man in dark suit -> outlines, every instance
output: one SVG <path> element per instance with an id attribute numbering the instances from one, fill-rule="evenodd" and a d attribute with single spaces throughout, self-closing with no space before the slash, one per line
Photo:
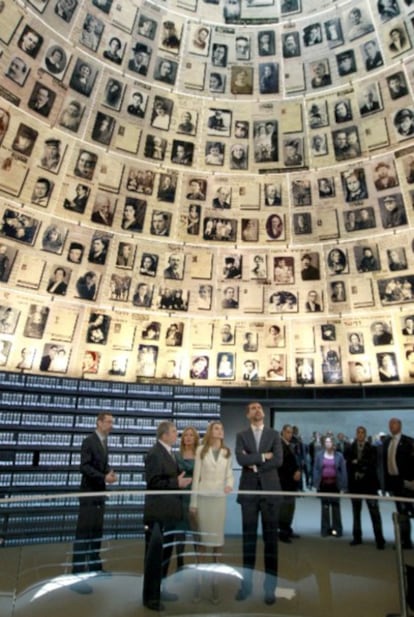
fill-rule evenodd
<path id="1" fill-rule="evenodd" d="M 171 421 L 162 421 L 157 428 L 157 441 L 146 456 L 145 467 L 147 490 L 144 509 L 144 521 L 146 532 L 146 540 L 143 587 L 143 605 L 152 610 L 159 611 L 164 609 L 161 600 L 173 600 L 177 599 L 176 595 L 165 591 L 161 595 L 161 587 L 162 579 L 166 578 L 173 547 L 173 543 L 170 538 L 167 545 L 163 547 L 163 534 L 167 532 L 173 533 L 175 524 L 183 518 L 181 496 L 174 492 L 185 488 L 192 482 L 191 478 L 184 478 L 185 471 L 179 474 L 177 462 L 172 451 L 172 447 L 175 443 L 177 438 L 177 429 Z M 150 490 L 159 491 L 174 491 L 173 494 L 151 495 Z"/>
<path id="2" fill-rule="evenodd" d="M 414 443 L 413 439 L 402 433 L 402 423 L 400 419 L 392 417 L 389 421 L 389 427 L 390 435 L 385 438 L 383 444 L 383 454 L 384 490 L 396 497 L 408 497 L 412 499 L 414 495 Z M 412 513 L 412 504 L 408 502 L 396 502 L 396 507 L 400 517 L 399 521 L 401 537 L 402 548 L 408 549 L 412 549 L 410 516 Z"/>
<path id="3" fill-rule="evenodd" d="M 344 454 L 347 465 L 348 479 L 348 489 L 351 494 L 372 495 L 377 495 L 380 484 L 377 468 L 377 452 L 376 447 L 370 444 L 367 440 L 366 428 L 360 425 L 356 430 L 356 436 L 354 441 L 345 449 Z M 385 541 L 383 536 L 381 516 L 377 499 L 366 499 L 376 541 L 376 545 L 379 550 L 385 549 Z M 362 544 L 362 534 L 361 519 L 362 499 L 351 499 L 353 518 L 353 539 L 350 543 L 351 546 Z"/>
<path id="4" fill-rule="evenodd" d="M 104 518 L 105 496 L 98 495 L 94 497 L 81 497 L 74 545 L 72 573 L 78 573 L 88 571 L 103 571 L 100 550 Z M 96 431 L 83 440 L 81 448 L 81 463 L 80 468 L 82 475 L 80 491 L 89 492 L 104 492 L 107 484 L 113 484 L 118 479 L 115 473 L 108 464 L 107 438 L 113 427 L 113 415 L 103 411 L 97 417 Z"/>
<path id="5" fill-rule="evenodd" d="M 275 596 L 278 570 L 278 516 L 280 497 L 263 494 L 263 496 L 244 494 L 237 496 L 242 509 L 243 549 L 243 556 L 244 576 L 242 584 L 236 596 L 236 600 L 243 601 L 252 593 L 252 581 L 256 557 L 257 533 L 259 513 L 261 517 L 263 531 L 265 576 L 264 584 L 265 604 L 272 605 L 276 600 Z M 253 402 L 247 406 L 247 418 L 250 424 L 249 428 L 237 434 L 236 441 L 236 460 L 242 468 L 239 487 L 239 491 L 281 491 L 278 472 L 283 460 L 283 453 L 280 435 L 274 430 L 263 425 L 265 416 L 261 403 Z"/>
<path id="6" fill-rule="evenodd" d="M 281 434 L 283 453 L 283 462 L 279 470 L 280 482 L 283 491 L 293 492 L 299 490 L 299 486 L 301 478 L 301 473 L 297 458 L 294 449 L 294 444 L 292 443 L 293 433 L 293 428 L 290 424 L 285 424 L 282 429 Z M 293 537 L 298 537 L 293 531 L 292 525 L 295 509 L 295 496 L 285 496 L 280 507 L 279 526 L 279 539 L 286 543 L 291 543 Z"/>

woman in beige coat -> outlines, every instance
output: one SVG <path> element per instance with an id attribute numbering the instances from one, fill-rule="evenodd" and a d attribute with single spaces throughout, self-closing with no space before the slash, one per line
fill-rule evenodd
<path id="1" fill-rule="evenodd" d="M 190 512 L 197 516 L 198 526 L 200 551 L 205 552 L 211 548 L 213 555 L 213 561 L 217 561 L 217 555 L 224 542 L 224 529 L 226 510 L 226 495 L 232 491 L 233 485 L 232 459 L 230 450 L 224 443 L 224 432 L 222 422 L 214 421 L 209 424 L 201 445 L 197 449 L 193 476 L 192 493 L 190 504 Z M 217 590 L 213 577 L 211 599 L 214 603 L 218 602 Z"/>

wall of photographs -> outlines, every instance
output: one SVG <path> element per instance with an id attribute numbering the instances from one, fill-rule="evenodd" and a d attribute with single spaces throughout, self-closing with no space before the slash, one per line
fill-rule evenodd
<path id="1" fill-rule="evenodd" d="M 407 383 L 414 379 L 414 102 L 414 6 L 410 0 L 317 3 L 309 0 L 179 0 L 168 2 L 93 0 L 0 1 L 2 27 L 0 40 L 0 369 L 112 380 L 224 385 L 302 385 Z"/>

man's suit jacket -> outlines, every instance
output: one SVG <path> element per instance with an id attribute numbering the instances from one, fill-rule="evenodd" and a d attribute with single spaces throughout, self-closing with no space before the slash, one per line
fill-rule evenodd
<path id="1" fill-rule="evenodd" d="M 157 442 L 147 454 L 145 462 L 145 469 L 147 490 L 161 491 L 168 490 L 175 491 L 179 489 L 178 482 L 178 476 L 179 472 L 177 463 L 175 459 L 161 443 Z M 163 523 L 182 520 L 182 503 L 181 496 L 176 494 L 166 495 L 154 495 L 146 494 L 144 510 L 144 522 L 147 523 L 156 521 Z"/>
<path id="2" fill-rule="evenodd" d="M 80 470 L 82 475 L 81 484 L 81 490 L 88 492 L 99 491 L 104 491 L 106 487 L 105 480 L 105 475 L 109 472 L 108 457 L 108 453 L 106 452 L 102 443 L 96 432 L 94 432 L 83 440 L 81 448 L 81 459 Z"/>
<path id="3" fill-rule="evenodd" d="M 252 429 L 250 428 L 237 434 L 236 441 L 236 458 L 242 469 L 239 486 L 239 490 L 247 491 L 252 490 L 257 490 L 258 480 L 262 491 L 280 491 L 281 487 L 279 478 L 278 469 L 282 464 L 283 460 L 283 452 L 281 440 L 279 433 L 273 429 L 264 426 L 259 446 L 259 452 L 257 449 L 254 435 Z M 239 495 L 237 499 L 238 503 L 243 504 L 257 499 L 257 495 Z M 267 452 L 273 452 L 273 458 L 264 462 L 262 460 L 262 454 Z M 277 501 L 281 498 L 277 496 L 267 496 L 268 501 Z M 253 472 L 252 466 L 257 467 L 257 473 Z"/>
<path id="4" fill-rule="evenodd" d="M 380 486 L 377 459 L 378 453 L 376 447 L 367 442 L 364 444 L 359 461 L 358 459 L 358 444 L 356 440 L 345 450 L 344 455 L 347 463 L 348 483 L 348 490 L 352 493 L 371 494 L 376 495 Z"/>
<path id="5" fill-rule="evenodd" d="M 401 491 L 403 488 L 403 480 L 414 480 L 414 444 L 413 439 L 406 435 L 402 434 L 399 441 L 396 452 L 396 463 L 399 473 L 397 477 L 388 475 L 388 467 L 387 463 L 388 451 L 391 441 L 391 436 L 387 436 L 384 440 L 383 445 L 383 464 L 385 484 L 385 490 L 390 489 L 390 481 L 393 482 L 392 492 L 396 493 L 396 478 L 398 478 L 397 482 L 401 484 Z"/>

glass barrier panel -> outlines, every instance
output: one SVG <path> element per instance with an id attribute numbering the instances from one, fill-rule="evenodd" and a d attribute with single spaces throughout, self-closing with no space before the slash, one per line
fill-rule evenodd
<path id="1" fill-rule="evenodd" d="M 366 500 L 347 494 L 322 496 L 312 491 L 290 494 L 242 493 L 198 495 L 198 517 L 192 512 L 186 523 L 173 526 L 164 536 L 164 555 L 171 551 L 167 573 L 162 584 L 159 610 L 165 615 L 282 615 L 298 617 L 369 617 L 407 615 L 414 591 L 411 572 L 414 568 L 414 552 L 402 546 L 401 517 L 395 515 L 395 502 L 387 496 L 370 499 L 371 515 Z M 0 500 L 1 541 L 0 562 L 0 616 L 5 617 L 80 617 L 84 615 L 104 617 L 150 615 L 155 611 L 143 606 L 145 539 L 143 519 L 144 491 L 108 491 L 105 506 L 103 538 L 75 539 L 79 509 L 79 494 L 61 496 L 6 498 Z M 280 517 L 265 523 L 267 546 L 276 546 L 276 551 L 265 551 L 261 522 L 257 527 L 257 544 L 254 543 L 254 524 L 249 525 L 250 534 L 243 533 L 242 508 L 238 500 L 248 498 L 252 507 L 245 507 L 245 525 L 277 498 Z M 356 535 L 353 516 L 361 504 L 361 535 Z M 147 577 L 146 586 L 154 583 L 163 564 L 154 564 L 154 576 Z M 183 494 L 169 491 L 151 494 L 151 499 Z M 154 526 L 151 542 L 157 542 L 157 531 Z M 382 521 L 381 538 L 378 534 L 378 520 Z M 372 512 L 376 523 L 375 532 L 371 517 Z M 411 522 L 409 518 L 403 521 L 403 527 Z M 219 521 L 224 515 L 224 527 Z"/>

